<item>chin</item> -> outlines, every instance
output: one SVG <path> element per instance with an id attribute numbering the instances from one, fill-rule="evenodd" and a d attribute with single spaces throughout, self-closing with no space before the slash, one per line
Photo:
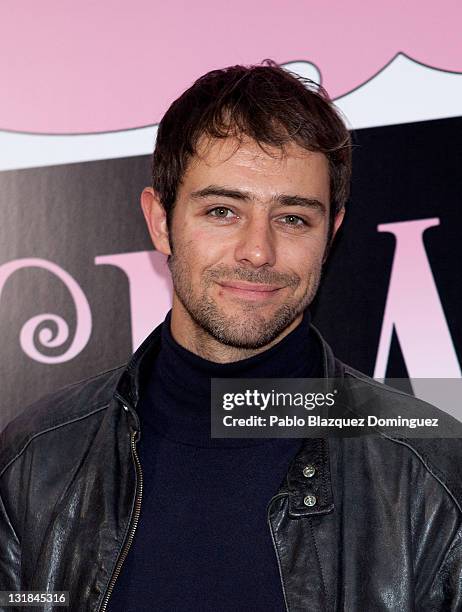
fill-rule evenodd
<path id="1" fill-rule="evenodd" d="M 239 307 L 236 312 L 230 313 L 218 308 L 214 302 L 203 303 L 201 308 L 191 313 L 196 323 L 208 332 L 214 339 L 223 344 L 231 347 L 245 349 L 258 349 L 264 347 L 280 335 L 296 318 L 301 313 L 286 304 L 280 307 L 270 314 L 264 315 L 256 310 L 243 313 Z"/>
<path id="2" fill-rule="evenodd" d="M 252 334 L 251 337 L 248 333 L 243 334 L 236 330 L 228 330 L 228 332 L 224 334 L 220 333 L 221 334 L 211 333 L 216 330 L 210 330 L 209 333 L 218 341 L 222 344 L 235 348 L 252 350 L 262 348 L 271 342 L 277 336 L 269 336 L 266 334 Z"/>

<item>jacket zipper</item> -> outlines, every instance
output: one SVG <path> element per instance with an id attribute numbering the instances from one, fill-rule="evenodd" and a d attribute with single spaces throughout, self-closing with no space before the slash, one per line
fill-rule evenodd
<path id="1" fill-rule="evenodd" d="M 108 601 L 120 572 L 133 540 L 139 519 L 140 514 L 143 485 L 143 478 L 140 461 L 136 451 L 136 446 L 135 439 L 137 432 L 135 429 L 131 434 L 131 447 L 135 465 L 137 478 L 136 481 L 136 490 L 134 510 L 131 518 L 131 522 L 128 536 L 125 541 L 124 546 L 120 554 L 118 559 L 101 606 L 99 612 L 105 612 L 108 604 Z"/>
<path id="2" fill-rule="evenodd" d="M 287 497 L 287 494 L 282 493 L 273 497 L 268 504 L 267 509 L 267 522 L 271 535 L 273 546 L 276 556 L 283 595 L 285 606 L 286 612 L 289 612 L 289 610 L 284 582 L 283 580 L 282 569 L 274 535 L 270 519 L 270 512 L 271 506 L 275 500 L 279 499 L 282 497 Z"/>

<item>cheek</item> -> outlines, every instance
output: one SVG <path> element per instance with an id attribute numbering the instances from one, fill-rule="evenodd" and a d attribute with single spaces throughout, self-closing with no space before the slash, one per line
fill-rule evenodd
<path id="1" fill-rule="evenodd" d="M 216 227 L 214 232 L 207 227 L 189 220 L 184 220 L 181 229 L 179 227 L 178 237 L 183 244 L 188 244 L 188 247 L 196 249 L 200 249 L 201 245 L 213 244 L 218 241 Z"/>
<path id="2" fill-rule="evenodd" d="M 193 233 L 193 237 L 189 236 L 187 241 L 182 241 L 181 246 L 181 258 L 183 262 L 183 266 L 188 269 L 190 274 L 195 277 L 197 282 L 199 276 L 201 276 L 204 270 L 213 266 L 221 262 L 227 249 L 223 242 L 212 241 L 201 232 L 198 231 Z"/>
<path id="3" fill-rule="evenodd" d="M 223 260 L 233 249 L 233 243 L 231 237 L 228 237 L 217 231 L 217 228 L 195 228 L 188 232 L 188 238 L 189 248 L 194 252 L 197 259 L 203 262 L 203 267 Z"/>
<path id="4" fill-rule="evenodd" d="M 321 239 L 312 239 L 314 240 L 298 241 L 286 246 L 280 251 L 278 259 L 280 265 L 283 269 L 292 270 L 296 273 L 303 279 L 309 276 L 312 271 L 320 266 L 324 252 L 325 242 Z"/>

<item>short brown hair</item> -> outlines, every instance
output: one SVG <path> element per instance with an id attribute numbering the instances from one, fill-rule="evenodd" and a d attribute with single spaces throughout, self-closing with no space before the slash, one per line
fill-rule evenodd
<path id="1" fill-rule="evenodd" d="M 198 142 L 202 136 L 217 138 L 244 135 L 254 139 L 262 148 L 266 145 L 282 148 L 287 142 L 294 142 L 307 150 L 325 153 L 329 163 L 331 203 L 329 221 L 329 237 L 335 214 L 343 208 L 349 195 L 351 171 L 351 136 L 339 113 L 323 87 L 289 72 L 270 60 L 266 60 L 260 65 L 244 66 L 238 65 L 209 72 L 201 77 L 177 99 L 173 102 L 160 122 L 153 156 L 152 177 L 153 185 L 167 214 L 167 222 L 170 226 L 178 188 L 186 170 L 188 161 L 195 155 Z"/>

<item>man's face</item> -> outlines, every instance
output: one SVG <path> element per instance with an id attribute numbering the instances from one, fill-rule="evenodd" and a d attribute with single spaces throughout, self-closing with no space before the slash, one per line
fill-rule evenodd
<path id="1" fill-rule="evenodd" d="M 169 234 L 172 255 L 169 262 L 175 294 L 174 299 L 183 313 L 220 343 L 238 348 L 257 349 L 268 344 L 301 319 L 301 314 L 315 296 L 320 280 L 323 257 L 326 248 L 329 214 L 329 173 L 327 158 L 321 153 L 309 152 L 294 144 L 287 146 L 284 153 L 277 149 L 268 149 L 270 154 L 264 152 L 253 140 L 244 139 L 240 144 L 233 138 L 203 142 L 188 167 L 178 191 Z"/>

